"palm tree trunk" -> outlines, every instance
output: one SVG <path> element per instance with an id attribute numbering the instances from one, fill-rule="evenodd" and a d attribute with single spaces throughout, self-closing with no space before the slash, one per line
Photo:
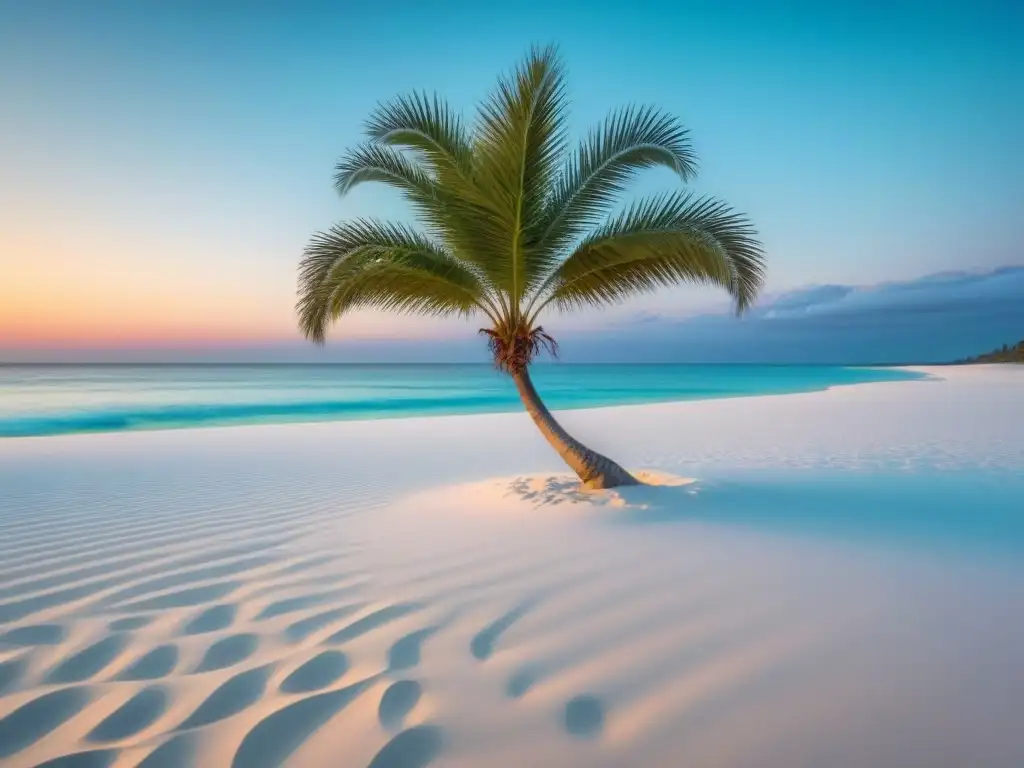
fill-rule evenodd
<path id="1" fill-rule="evenodd" d="M 591 450 L 570 436 L 554 418 L 542 401 L 533 384 L 526 367 L 511 374 L 525 408 L 543 435 L 566 463 L 580 478 L 587 488 L 600 489 L 626 485 L 635 485 L 639 482 L 626 470 L 610 459 Z"/>

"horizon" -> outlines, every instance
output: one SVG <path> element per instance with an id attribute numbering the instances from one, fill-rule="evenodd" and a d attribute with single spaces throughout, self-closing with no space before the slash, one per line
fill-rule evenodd
<path id="1" fill-rule="evenodd" d="M 765 244 L 769 275 L 763 296 L 743 319 L 731 317 L 726 295 L 689 286 L 640 296 L 613 309 L 544 317 L 571 364 L 897 364 L 953 362 L 1024 338 L 1024 221 L 1017 210 L 1024 195 L 1024 159 L 1015 149 L 1024 116 L 1024 10 L 1007 3 L 783 4 L 637 2 L 625 18 L 615 7 L 574 2 L 551 12 L 538 3 L 460 14 L 455 6 L 345 9 L 325 3 L 260 4 L 241 14 L 225 3 L 151 3 L 144 10 L 112 0 L 85 9 L 67 0 L 40 6 L 0 1 L 0 98 L 4 103 L 0 208 L 9 218 L 0 229 L 0 363 L 401 364 L 486 362 L 486 347 L 474 334 L 479 323 L 360 312 L 340 322 L 322 350 L 300 339 L 294 316 L 296 266 L 309 236 L 339 221 L 364 216 L 411 222 L 409 211 L 382 189 L 368 187 L 339 200 L 329 182 L 338 156 L 358 141 L 373 104 L 420 89 L 439 92 L 466 116 L 538 38 L 535 29 L 551 28 L 568 69 L 572 140 L 624 103 L 651 103 L 683 118 L 702 167 L 693 190 L 722 198 L 751 217 Z M 381 59 L 358 31 L 386 23 L 395 50 Z M 677 186 L 665 173 L 645 173 L 623 200 Z M 444 31 L 445 49 L 423 58 L 419 45 Z M 645 13 L 659 13 L 661 28 L 644 24 Z"/>
<path id="2" fill-rule="evenodd" d="M 57 361 L 53 362 L 0 362 L 0 367 L 44 368 L 49 367 L 272 367 L 453 367 L 495 368 L 492 362 L 414 362 L 392 361 L 370 363 L 360 362 L 260 362 L 172 361 L 134 362 L 102 361 L 78 362 Z M 934 362 L 874 363 L 798 363 L 776 362 L 763 363 L 733 362 L 706 363 L 696 362 L 679 363 L 667 362 L 646 362 L 632 363 L 610 362 L 570 362 L 549 360 L 533 363 L 540 367 L 559 366 L 576 367 L 725 367 L 731 366 L 768 368 L 779 367 L 834 368 L 838 367 L 861 368 L 890 368 L 955 365 L 960 361 Z"/>
<path id="3" fill-rule="evenodd" d="M 559 337 L 563 353 L 557 361 L 542 357 L 535 364 L 712 365 L 784 365 L 883 366 L 951 364 L 1019 342 L 1024 335 L 1024 266 L 1010 265 L 985 273 L 946 272 L 903 283 L 886 283 L 875 286 L 810 286 L 763 299 L 740 320 L 725 312 L 700 314 L 680 319 L 637 316 L 616 327 L 574 331 Z M 300 340 L 281 343 L 191 346 L 160 344 L 126 345 L 115 347 L 8 347 L 0 358 L 0 365 L 157 365 L 161 364 L 244 365 L 432 365 L 491 365 L 486 349 L 469 329 L 430 339 L 349 339 L 319 347 Z M 806 344 L 820 330 L 833 332 L 832 345 Z"/>

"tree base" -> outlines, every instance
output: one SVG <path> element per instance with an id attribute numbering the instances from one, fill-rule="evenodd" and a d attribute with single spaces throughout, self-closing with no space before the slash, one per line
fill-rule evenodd
<path id="1" fill-rule="evenodd" d="M 623 468 L 609 461 L 613 466 L 605 468 L 601 471 L 582 480 L 583 487 L 593 490 L 600 490 L 618 487 L 641 485 L 639 481 Z"/>
<path id="2" fill-rule="evenodd" d="M 570 468 L 574 470 L 585 488 L 597 490 L 640 484 L 638 480 L 614 461 L 588 448 L 571 437 L 554 418 L 544 405 L 532 383 L 525 365 L 512 368 L 512 376 L 528 414 L 544 436 Z"/>

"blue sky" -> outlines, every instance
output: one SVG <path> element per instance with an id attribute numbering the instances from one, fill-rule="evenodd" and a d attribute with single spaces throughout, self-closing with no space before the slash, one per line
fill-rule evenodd
<path id="1" fill-rule="evenodd" d="M 477 325 L 364 315 L 342 325 L 326 351 L 307 349 L 296 336 L 293 312 L 296 262 L 310 233 L 352 215 L 404 218 L 408 212 L 385 190 L 366 189 L 342 201 L 331 190 L 332 165 L 344 148 L 358 141 L 363 120 L 377 101 L 415 89 L 438 90 L 467 114 L 532 43 L 557 42 L 569 68 L 574 131 L 581 133 L 623 103 L 653 103 L 684 118 L 702 162 L 696 189 L 722 197 L 751 216 L 763 236 L 770 262 L 763 306 L 812 285 L 871 286 L 952 271 L 983 273 L 1024 262 L 1024 45 L 1024 5 L 1008 2 L 558 3 L 485 4 L 481 3 L 143 2 L 0 2 L 0 308 L 0 359 L 108 358 L 127 355 L 343 359 L 360 354 L 406 356 L 402 349 L 456 349 Z M 716 293 L 685 288 L 643 297 L 617 310 L 546 320 L 578 357 L 610 326 L 620 332 L 681 334 L 727 306 Z M 1024 336 L 1019 313 L 986 313 L 981 301 L 971 342 L 983 348 Z M 834 327 L 808 316 L 800 347 L 778 346 L 782 359 L 835 348 Z M 764 319 L 755 314 L 745 325 L 723 318 L 704 328 L 710 349 Z M 637 184 L 637 194 L 664 189 L 674 181 L 654 172 Z M 849 355 L 876 342 L 866 335 L 849 340 Z M 922 343 L 909 357 L 933 350 Z"/>

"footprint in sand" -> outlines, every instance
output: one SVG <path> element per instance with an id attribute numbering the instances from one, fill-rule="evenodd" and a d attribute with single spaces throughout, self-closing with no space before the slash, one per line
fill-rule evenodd
<path id="1" fill-rule="evenodd" d="M 237 713 L 259 701 L 262 696 L 272 669 L 272 664 L 243 672 L 233 677 L 214 690 L 180 726 L 177 730 L 186 730 L 219 721 Z"/>
<path id="2" fill-rule="evenodd" d="M 581 738 L 592 738 L 598 736 L 603 730 L 605 718 L 605 708 L 600 699 L 592 695 L 584 694 L 575 697 L 566 703 L 564 715 L 564 725 L 567 732 L 572 735 Z"/>
<path id="3" fill-rule="evenodd" d="M 212 632 L 227 628 L 233 623 L 238 607 L 234 604 L 224 604 L 210 607 L 188 622 L 182 630 L 182 635 L 194 635 Z"/>
<path id="4" fill-rule="evenodd" d="M 80 682 L 88 679 L 100 672 L 118 656 L 128 643 L 128 636 L 124 634 L 113 634 L 67 658 L 50 671 L 44 680 L 48 684 L 59 684 Z"/>
<path id="5" fill-rule="evenodd" d="M 406 717 L 418 703 L 422 692 L 421 685 L 417 682 L 409 680 L 402 680 L 394 683 L 385 690 L 378 709 L 378 717 L 381 724 L 385 729 L 394 730 L 400 729 Z"/>
<path id="6" fill-rule="evenodd" d="M 114 741 L 126 738 L 140 732 L 157 720 L 167 709 L 170 698 L 168 689 L 162 686 L 153 686 L 140 691 L 93 729 L 86 737 L 87 741 L 97 742 Z"/>
<path id="7" fill-rule="evenodd" d="M 209 647 L 193 673 L 201 673 L 230 667 L 243 661 L 254 653 L 259 643 L 259 638 L 256 634 L 246 633 L 227 637 L 219 640 Z"/>
<path id="8" fill-rule="evenodd" d="M 176 666 L 179 654 L 178 648 L 173 643 L 156 647 L 134 662 L 117 676 L 116 680 L 127 681 L 148 680 L 161 678 L 170 674 Z"/>
<path id="9" fill-rule="evenodd" d="M 50 692 L 28 702 L 12 712 L 0 721 L 0 758 L 5 758 L 17 753 L 47 736 L 85 707 L 92 697 L 88 688 L 66 688 Z"/>
<path id="10" fill-rule="evenodd" d="M 95 750 L 75 753 L 58 757 L 37 765 L 35 768 L 111 768 L 121 751 L 113 748 L 104 750 Z"/>
<path id="11" fill-rule="evenodd" d="M 444 745 L 443 730 L 437 726 L 421 725 L 403 731 L 390 740 L 376 755 L 367 768 L 423 768 L 428 765 L 441 754 Z"/>
<path id="12" fill-rule="evenodd" d="M 348 657 L 340 651 L 329 650 L 321 653 L 307 661 L 297 668 L 281 683 L 279 690 L 284 693 L 302 693 L 322 689 L 333 683 L 344 675 L 350 667 Z"/>
<path id="13" fill-rule="evenodd" d="M 44 624 L 19 627 L 0 635 L 0 645 L 28 646 L 49 645 L 57 645 L 67 637 L 67 630 L 62 626 L 55 624 Z"/>

